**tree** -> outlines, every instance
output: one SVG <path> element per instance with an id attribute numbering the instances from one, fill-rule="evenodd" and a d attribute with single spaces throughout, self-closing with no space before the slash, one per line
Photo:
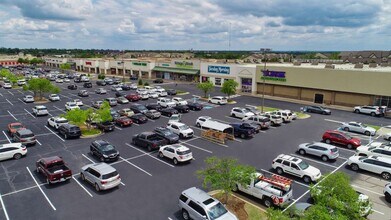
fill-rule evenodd
<path id="1" fill-rule="evenodd" d="M 225 203 L 228 203 L 228 197 L 232 190 L 236 190 L 237 184 L 246 185 L 255 177 L 255 168 L 250 166 L 238 164 L 238 160 L 231 158 L 224 158 L 210 157 L 205 160 L 207 166 L 205 169 L 197 171 L 198 178 L 203 179 L 203 185 L 205 188 L 209 188 L 213 190 L 223 190 L 225 197 Z"/>
<path id="2" fill-rule="evenodd" d="M 143 85 L 143 83 L 142 79 L 139 79 L 138 81 L 138 85 L 141 86 Z"/>
<path id="3" fill-rule="evenodd" d="M 288 215 L 287 213 L 283 213 L 282 210 L 273 208 L 274 207 L 270 207 L 269 209 L 268 207 L 266 214 L 268 218 L 268 220 L 289 220 L 291 219 Z"/>
<path id="4" fill-rule="evenodd" d="M 103 122 L 110 121 L 113 119 L 110 112 L 111 107 L 107 101 L 104 101 L 99 109 L 97 110 L 96 111 L 97 116 L 99 121 Z"/>
<path id="5" fill-rule="evenodd" d="M 68 111 L 61 116 L 67 119 L 67 120 L 79 126 L 80 126 L 86 122 L 87 118 L 87 112 L 86 110 L 78 109 L 74 109 L 70 111 Z"/>
<path id="6" fill-rule="evenodd" d="M 68 63 L 62 63 L 64 64 L 60 64 L 60 68 L 62 71 L 63 73 L 66 69 L 67 70 L 71 69 L 71 65 Z"/>
<path id="7" fill-rule="evenodd" d="M 47 93 L 58 93 L 60 92 L 60 88 L 52 84 L 48 79 L 42 78 L 32 78 L 34 79 L 30 79 L 26 85 L 22 88 L 26 91 L 30 91 L 34 92 L 34 97 L 38 97 L 40 101 L 41 100 L 42 100 L 44 94 Z"/>
<path id="8" fill-rule="evenodd" d="M 236 94 L 236 88 L 238 87 L 239 83 L 233 80 L 225 80 L 222 86 L 221 91 L 223 93 L 227 95 L 228 97 L 228 101 L 232 95 Z"/>
<path id="9" fill-rule="evenodd" d="M 207 97 L 207 93 L 212 91 L 214 88 L 214 86 L 212 82 L 208 81 L 206 82 L 205 82 L 197 84 L 197 88 L 204 92 L 204 96 L 205 98 Z"/>
<path id="10" fill-rule="evenodd" d="M 150 83 L 146 82 L 145 81 L 144 86 L 149 86 L 149 84 Z"/>

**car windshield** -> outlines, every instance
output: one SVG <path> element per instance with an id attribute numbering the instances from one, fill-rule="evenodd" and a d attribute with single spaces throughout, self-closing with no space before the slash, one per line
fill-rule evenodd
<path id="1" fill-rule="evenodd" d="M 22 135 L 21 134 L 21 138 L 27 138 L 34 137 L 34 134 L 32 133 L 27 133 Z"/>
<path id="2" fill-rule="evenodd" d="M 183 125 L 179 126 L 180 131 L 181 130 L 185 130 L 190 128 L 186 125 Z"/>
<path id="3" fill-rule="evenodd" d="M 358 125 L 364 128 L 368 127 L 367 126 L 363 124 L 360 124 Z"/>
<path id="4" fill-rule="evenodd" d="M 183 151 L 177 151 L 178 156 L 179 155 L 184 155 L 189 154 L 192 152 L 190 150 L 187 150 Z"/>
<path id="5" fill-rule="evenodd" d="M 243 113 L 245 114 L 251 112 L 247 110 L 245 110 L 247 109 L 243 109 Z"/>
<path id="6" fill-rule="evenodd" d="M 346 134 L 344 134 L 345 138 L 348 140 L 352 139 L 352 137 L 350 135 Z"/>
<path id="7" fill-rule="evenodd" d="M 300 170 L 304 170 L 308 168 L 309 166 L 306 162 L 302 161 L 299 163 L 298 162 L 298 166 L 302 169 Z"/>
<path id="8" fill-rule="evenodd" d="M 101 147 L 102 151 L 106 152 L 109 151 L 115 150 L 114 146 L 113 146 L 109 144 L 108 145 L 104 145 Z"/>
<path id="9" fill-rule="evenodd" d="M 139 107 L 138 105 L 138 109 L 141 111 L 145 111 L 148 110 L 145 106 L 141 105 Z"/>
<path id="10" fill-rule="evenodd" d="M 219 203 L 207 210 L 210 220 L 212 220 L 216 219 L 225 214 L 228 212 L 224 206 L 219 202 Z"/>
<path id="11" fill-rule="evenodd" d="M 168 129 L 163 129 L 165 130 L 160 130 L 161 133 L 165 135 L 170 135 L 174 133 L 172 131 Z"/>

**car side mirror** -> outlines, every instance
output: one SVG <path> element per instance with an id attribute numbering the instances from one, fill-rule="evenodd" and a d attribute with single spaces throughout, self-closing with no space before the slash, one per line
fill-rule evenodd
<path id="1" fill-rule="evenodd" d="M 202 215 L 202 219 L 208 220 L 208 217 L 204 215 L 203 217 Z"/>

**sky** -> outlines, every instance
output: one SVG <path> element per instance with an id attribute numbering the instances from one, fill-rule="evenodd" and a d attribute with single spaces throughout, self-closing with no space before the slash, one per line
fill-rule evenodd
<path id="1" fill-rule="evenodd" d="M 270 48 L 275 51 L 296 50 L 334 51 L 355 50 L 391 50 L 391 0 L 0 0 L 0 47 L 35 48 L 70 48 L 93 49 L 148 50 L 256 50 L 263 48 Z"/>

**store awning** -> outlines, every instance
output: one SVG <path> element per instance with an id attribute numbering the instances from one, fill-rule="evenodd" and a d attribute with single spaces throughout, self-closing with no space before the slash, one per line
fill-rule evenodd
<path id="1" fill-rule="evenodd" d="M 163 67 L 157 66 L 152 69 L 152 71 L 161 72 L 167 72 L 183 74 L 195 75 L 199 75 L 199 70 L 197 69 L 189 69 L 181 68 L 167 67 Z"/>

